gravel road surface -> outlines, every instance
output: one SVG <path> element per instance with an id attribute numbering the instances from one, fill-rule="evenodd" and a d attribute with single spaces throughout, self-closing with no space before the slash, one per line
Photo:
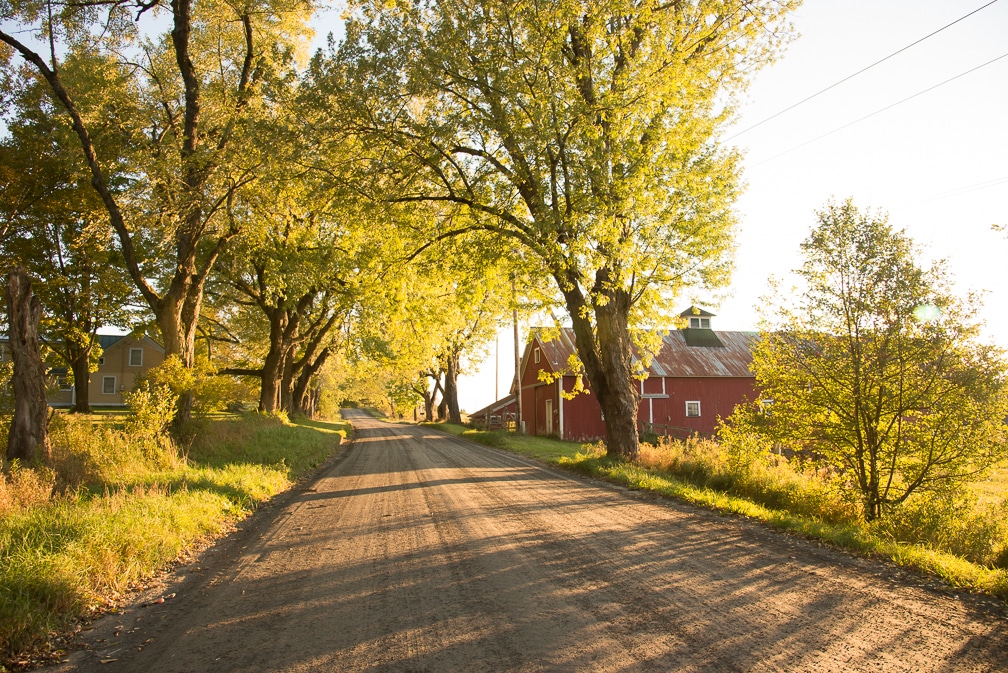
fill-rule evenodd
<path id="1" fill-rule="evenodd" d="M 255 517 L 245 528 L 174 573 L 122 613 L 101 619 L 84 637 L 88 648 L 74 653 L 57 670 L 162 673 L 297 671 L 377 672 L 618 671 L 1008 671 L 1008 622 L 1003 604 L 929 587 L 927 581 L 880 562 L 863 559 L 767 530 L 762 526 L 565 475 L 517 457 L 419 427 L 382 423 L 362 414 L 346 412 L 355 427 L 355 439 L 321 477 Z M 161 605 L 150 601 L 175 594 Z"/>

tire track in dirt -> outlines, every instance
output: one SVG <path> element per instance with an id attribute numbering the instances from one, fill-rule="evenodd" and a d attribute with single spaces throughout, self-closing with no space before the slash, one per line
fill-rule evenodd
<path id="1" fill-rule="evenodd" d="M 517 457 L 423 428 L 388 424 L 358 415 L 354 440 L 334 467 L 275 511 L 263 512 L 205 579 L 183 581 L 174 601 L 112 617 L 125 627 L 114 637 L 107 622 L 93 631 L 90 650 L 76 653 L 60 671 L 242 672 L 263 671 L 607 671 L 1008 671 L 1008 631 L 1004 608 L 991 608 L 981 598 L 934 591 L 901 579 L 892 565 L 861 559 L 753 524 L 561 474 Z"/>

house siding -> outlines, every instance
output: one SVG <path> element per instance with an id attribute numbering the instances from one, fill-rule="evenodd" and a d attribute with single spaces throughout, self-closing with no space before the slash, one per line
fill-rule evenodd
<path id="1" fill-rule="evenodd" d="M 124 393 L 132 391 L 135 387 L 139 375 L 164 362 L 164 351 L 158 344 L 148 337 L 137 339 L 130 337 L 123 337 L 110 344 L 103 352 L 103 360 L 97 371 L 92 373 L 89 386 L 89 404 L 96 406 L 125 406 Z M 114 376 L 116 380 L 115 392 L 111 394 L 103 393 L 103 381 L 105 376 Z M 142 366 L 130 366 L 130 349 L 142 349 Z"/>

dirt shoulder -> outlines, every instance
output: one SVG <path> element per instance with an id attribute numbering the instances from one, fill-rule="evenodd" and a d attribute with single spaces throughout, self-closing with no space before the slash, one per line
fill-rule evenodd
<path id="1" fill-rule="evenodd" d="M 677 504 L 634 497 L 620 489 L 549 470 L 524 459 L 419 427 L 387 424 L 362 414 L 354 418 L 355 440 L 320 478 L 290 495 L 118 615 L 108 616 L 84 636 L 89 648 L 75 653 L 58 671 L 558 671 L 1008 671 L 1008 624 L 1001 606 L 978 597 L 932 590 L 888 565 L 855 557 L 746 522 Z"/>

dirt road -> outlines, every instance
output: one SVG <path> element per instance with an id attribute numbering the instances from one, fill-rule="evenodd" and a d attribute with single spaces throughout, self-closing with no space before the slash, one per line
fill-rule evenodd
<path id="1" fill-rule="evenodd" d="M 160 605 L 134 605 L 126 613 L 107 618 L 87 635 L 91 649 L 75 653 L 59 671 L 145 672 L 394 671 L 405 673 L 471 671 L 1008 671 L 1008 625 L 1003 610 L 975 597 L 933 591 L 884 564 L 859 559 L 769 531 L 745 521 L 641 497 L 544 469 L 523 459 L 421 428 L 383 423 L 355 414 L 356 439 L 320 478 L 197 563 L 180 569 L 177 580 L 160 591 L 178 595 Z"/>

